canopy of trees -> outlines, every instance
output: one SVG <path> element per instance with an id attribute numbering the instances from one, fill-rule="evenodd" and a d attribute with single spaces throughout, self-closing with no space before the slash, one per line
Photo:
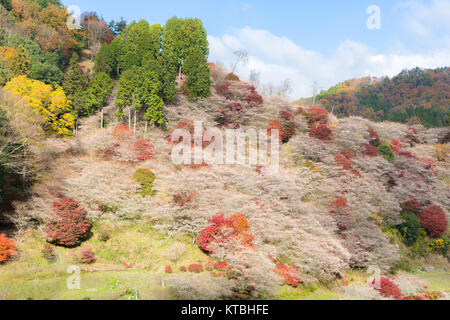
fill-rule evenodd
<path id="1" fill-rule="evenodd" d="M 37 80 L 33 80 L 29 79 L 25 76 L 21 76 L 14 78 L 6 84 L 5 89 L 19 96 L 24 98 L 30 109 L 31 109 L 44 118 L 44 128 L 47 132 L 61 136 L 71 135 L 74 122 L 74 117 L 71 112 L 70 103 L 67 99 L 65 94 L 62 88 L 58 86 L 54 89 L 51 85 L 47 85 Z"/>
<path id="2" fill-rule="evenodd" d="M 413 119 L 420 119 L 421 123 L 428 127 L 441 127 L 450 125 L 450 113 L 449 109 L 450 103 L 450 68 L 441 68 L 433 70 L 423 70 L 419 68 L 403 71 L 393 79 L 386 78 L 380 80 L 372 78 L 366 78 L 347 81 L 329 89 L 318 96 L 319 101 L 330 110 L 341 116 L 360 115 L 375 121 L 387 120 L 397 122 L 406 123 Z"/>
<path id="3" fill-rule="evenodd" d="M 208 45 L 206 32 L 200 20 L 196 19 L 180 19 L 175 17 L 167 21 L 164 27 L 157 24 L 153 25 L 144 20 L 132 23 L 127 27 L 109 44 L 104 44 L 100 49 L 95 61 L 95 72 L 108 74 L 113 78 L 119 78 L 119 89 L 116 104 L 119 109 L 118 115 L 123 116 L 124 107 L 132 107 L 136 111 L 143 114 L 146 120 L 153 124 L 163 124 L 163 108 L 164 103 L 173 103 L 176 94 L 177 76 L 183 74 L 187 76 L 186 87 L 190 99 L 204 98 L 210 96 L 210 75 L 207 62 L 208 52 Z"/>

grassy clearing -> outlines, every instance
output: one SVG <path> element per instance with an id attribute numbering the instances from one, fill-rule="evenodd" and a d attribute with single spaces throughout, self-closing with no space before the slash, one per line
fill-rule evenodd
<path id="1" fill-rule="evenodd" d="M 341 298 L 339 294 L 331 289 L 323 287 L 310 287 L 306 288 L 302 287 L 297 288 L 293 288 L 289 286 L 282 286 L 277 297 L 281 300 L 338 300 Z"/>
<path id="2" fill-rule="evenodd" d="M 103 220 L 96 223 L 92 229 L 93 235 L 82 247 L 91 247 L 96 254 L 96 260 L 94 264 L 79 266 L 81 270 L 81 290 L 68 290 L 66 283 L 70 275 L 66 272 L 68 267 L 74 264 L 74 256 L 81 248 L 71 249 L 55 247 L 58 258 L 56 262 L 50 263 L 42 257 L 41 251 L 45 243 L 39 230 L 30 231 L 18 243 L 20 254 L 16 260 L 0 267 L 0 299 L 76 299 L 128 299 L 134 297 L 137 289 L 139 299 L 171 299 L 170 292 L 162 287 L 161 279 L 165 276 L 164 269 L 166 265 L 171 265 L 173 270 L 177 272 L 179 266 L 195 263 L 205 264 L 209 258 L 192 242 L 192 238 L 188 236 L 183 236 L 171 238 L 154 230 L 151 226 L 143 221 L 120 223 Z M 185 253 L 180 256 L 176 262 L 171 261 L 166 255 L 171 246 L 175 241 L 187 247 Z M 106 243 L 99 240 L 100 231 L 107 231 L 111 238 Z"/>

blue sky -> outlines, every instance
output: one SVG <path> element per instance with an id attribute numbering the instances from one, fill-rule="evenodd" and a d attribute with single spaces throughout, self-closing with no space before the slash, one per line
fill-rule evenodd
<path id="1" fill-rule="evenodd" d="M 249 63 L 238 68 L 237 72 L 244 78 L 248 77 L 251 70 L 260 73 L 261 87 L 277 86 L 285 79 L 291 79 L 293 84 L 292 97 L 311 95 L 314 81 L 322 88 L 353 77 L 394 75 L 406 67 L 433 67 L 450 65 L 450 0 L 399 0 L 395 1 L 359 0 L 326 1 L 322 0 L 309 1 L 281 0 L 276 1 L 236 0 L 147 1 L 143 0 L 116 1 L 98 0 L 63 0 L 63 5 L 78 5 L 82 11 L 96 11 L 107 20 L 124 18 L 128 21 L 145 19 L 152 23 L 162 24 L 172 16 L 201 18 L 208 32 L 210 43 L 210 60 L 229 66 L 234 60 L 233 52 L 238 49 L 246 49 L 250 55 Z M 369 15 L 366 11 L 370 5 L 379 6 L 381 14 L 381 30 L 369 30 L 366 25 Z"/>

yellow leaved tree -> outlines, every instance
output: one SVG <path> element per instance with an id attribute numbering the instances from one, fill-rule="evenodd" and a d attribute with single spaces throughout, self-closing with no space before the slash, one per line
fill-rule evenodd
<path id="1" fill-rule="evenodd" d="M 71 112 L 70 102 L 67 98 L 62 88 L 58 86 L 54 88 L 51 86 L 37 80 L 28 79 L 26 76 L 20 76 L 12 79 L 6 84 L 5 89 L 27 100 L 28 105 L 41 115 L 42 115 L 45 121 L 44 125 L 44 129 L 46 132 L 60 136 L 68 136 L 72 134 L 74 123 L 74 117 Z"/>
<path id="2" fill-rule="evenodd" d="M 14 58 L 16 54 L 15 48 L 9 47 L 0 46 L 0 58 L 5 61 L 11 63 Z"/>

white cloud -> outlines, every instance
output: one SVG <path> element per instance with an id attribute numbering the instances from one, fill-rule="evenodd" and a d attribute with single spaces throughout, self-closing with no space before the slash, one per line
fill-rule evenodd
<path id="1" fill-rule="evenodd" d="M 398 4 L 398 9 L 402 11 L 405 26 L 407 30 L 420 37 L 434 37 L 442 34 L 445 35 L 450 32 L 450 0 L 433 0 L 427 5 L 424 4 L 418 1 L 409 1 Z"/>
<path id="2" fill-rule="evenodd" d="M 427 53 L 418 54 L 376 53 L 363 43 L 348 40 L 342 42 L 329 56 L 325 56 L 315 51 L 306 49 L 287 38 L 277 36 L 266 30 L 256 30 L 249 27 L 233 31 L 221 37 L 209 36 L 210 48 L 210 60 L 229 66 L 234 62 L 233 52 L 240 49 L 248 50 L 250 58 L 248 65 L 239 67 L 237 73 L 244 78 L 248 78 L 251 69 L 261 73 L 261 82 L 277 85 L 281 84 L 285 79 L 289 78 L 293 81 L 294 89 L 291 96 L 294 98 L 311 96 L 313 91 L 313 83 L 317 82 L 321 87 L 326 88 L 348 79 L 366 76 L 394 76 L 404 69 L 416 67 L 432 68 L 450 65 L 450 46 L 441 47 L 442 49 Z"/>

